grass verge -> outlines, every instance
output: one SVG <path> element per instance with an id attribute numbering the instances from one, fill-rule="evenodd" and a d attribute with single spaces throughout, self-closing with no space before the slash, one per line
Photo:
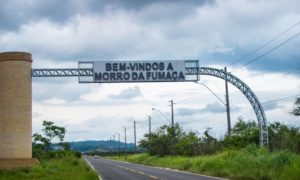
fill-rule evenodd
<path id="1" fill-rule="evenodd" d="M 300 178 L 300 156 L 289 151 L 274 152 L 270 153 L 266 149 L 258 148 L 254 146 L 250 146 L 241 150 L 228 150 L 214 155 L 206 156 L 187 157 L 179 156 L 167 156 L 163 157 L 155 156 L 151 156 L 147 154 L 143 154 L 129 155 L 127 159 L 123 158 L 113 157 L 110 158 L 117 160 L 121 160 L 155 166 L 166 167 L 208 175 L 228 178 L 233 179 L 262 179 L 266 180 L 270 179 L 295 180 Z"/>
<path id="2" fill-rule="evenodd" d="M 40 164 L 35 166 L 30 169 L 17 170 L 5 171 L 0 171 L 0 180 L 21 180 L 19 179 L 26 180 L 98 180 L 98 176 L 96 172 L 95 172 L 86 164 L 82 158 L 77 158 L 73 156 L 67 156 L 65 157 L 52 159 L 42 160 Z"/>

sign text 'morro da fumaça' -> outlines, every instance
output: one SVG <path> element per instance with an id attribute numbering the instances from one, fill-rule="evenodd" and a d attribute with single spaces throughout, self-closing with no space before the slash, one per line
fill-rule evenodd
<path id="1" fill-rule="evenodd" d="M 185 81 L 185 61 L 120 61 L 116 62 L 112 61 L 108 62 L 102 61 L 95 61 L 93 66 L 94 78 L 94 82 L 174 82 L 178 81 L 180 82 Z"/>

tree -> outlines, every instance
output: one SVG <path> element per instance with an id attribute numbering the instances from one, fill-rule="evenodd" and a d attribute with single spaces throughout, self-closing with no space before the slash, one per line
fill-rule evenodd
<path id="1" fill-rule="evenodd" d="M 295 102 L 295 106 L 296 106 L 292 112 L 292 114 L 294 114 L 296 116 L 300 116 L 300 98 L 297 98 Z"/>
<path id="2" fill-rule="evenodd" d="M 242 117 L 240 117 L 239 116 L 238 121 L 234 126 L 232 130 L 232 135 L 230 136 L 226 136 L 223 142 L 223 145 L 226 147 L 234 147 L 241 148 L 245 147 L 250 144 L 254 143 L 258 145 L 259 143 L 259 129 L 256 122 L 254 121 L 247 121 L 249 122 L 244 121 Z"/>
<path id="3" fill-rule="evenodd" d="M 32 135 L 33 139 L 33 143 L 35 149 L 36 148 L 40 149 L 44 151 L 46 151 L 50 149 L 50 142 L 48 138 L 44 137 L 41 135 L 37 133 L 36 133 Z"/>
<path id="4" fill-rule="evenodd" d="M 273 122 L 275 123 L 271 123 L 268 130 L 269 130 L 269 144 L 271 151 L 288 149 L 294 152 L 300 153 L 300 129 L 296 127 L 294 127 L 288 126 L 279 122 Z"/>
<path id="5" fill-rule="evenodd" d="M 147 149 L 150 154 L 152 155 L 156 154 L 161 156 L 168 155 L 172 155 L 176 154 L 176 145 L 183 134 L 183 132 L 180 126 L 179 126 L 177 122 L 174 126 L 168 125 L 161 126 L 157 131 L 152 133 L 150 137 L 149 138 L 149 134 L 146 134 L 144 139 L 140 141 L 140 146 L 143 148 Z"/>
<path id="6" fill-rule="evenodd" d="M 205 132 L 203 133 L 204 137 L 202 137 L 200 142 L 200 147 L 199 145 L 200 150 L 198 154 L 211 154 L 215 152 L 220 149 L 220 144 L 216 138 L 212 137 L 209 133 L 209 132 L 211 129 L 212 128 L 207 128 Z"/>
<path id="7" fill-rule="evenodd" d="M 38 148 L 44 151 L 48 151 L 51 150 L 51 145 L 52 141 L 54 138 L 58 138 L 60 142 L 59 144 L 60 144 L 62 148 L 70 148 L 64 143 L 62 143 L 65 136 L 66 131 L 64 127 L 61 127 L 54 125 L 54 122 L 48 121 L 43 121 L 43 124 L 41 124 L 45 127 L 41 130 L 44 132 L 44 136 L 40 134 L 37 133 L 33 134 L 33 144 L 34 148 Z"/>
<path id="8" fill-rule="evenodd" d="M 177 123 L 173 126 L 165 125 L 161 127 L 155 132 L 153 132 L 149 138 L 149 134 L 146 134 L 144 139 L 140 141 L 140 147 L 147 149 L 150 155 L 158 155 L 162 156 L 169 155 L 182 155 L 191 156 L 203 154 L 210 154 L 217 151 L 220 148 L 218 140 L 209 135 L 210 127 L 205 131 L 202 138 L 198 137 L 196 132 L 191 131 L 187 132 L 183 131 L 181 127 Z"/>
<path id="9" fill-rule="evenodd" d="M 182 138 L 180 139 L 176 145 L 176 153 L 180 155 L 191 156 L 192 156 L 198 153 L 199 149 L 200 140 L 195 132 L 189 132 L 186 134 L 185 132 Z"/>
<path id="10" fill-rule="evenodd" d="M 43 130 L 42 130 L 47 138 L 49 138 L 50 144 L 52 140 L 52 139 L 56 137 L 58 137 L 60 141 L 63 141 L 65 134 L 66 131 L 64 127 L 61 127 L 54 125 L 54 122 L 47 121 L 43 121 L 43 126 L 44 126 Z"/>

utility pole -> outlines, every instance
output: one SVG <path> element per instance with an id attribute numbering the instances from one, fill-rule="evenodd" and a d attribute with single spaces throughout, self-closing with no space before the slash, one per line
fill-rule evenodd
<path id="1" fill-rule="evenodd" d="M 120 133 L 118 133 L 119 146 L 119 159 L 120 157 L 120 148 L 121 150 L 120 144 L 121 146 L 120 137 Z"/>
<path id="2" fill-rule="evenodd" d="M 110 154 L 111 156 L 112 154 L 111 141 L 111 136 L 109 142 Z"/>
<path id="3" fill-rule="evenodd" d="M 228 136 L 231 136 L 231 126 L 230 111 L 229 97 L 228 88 L 228 82 L 226 78 L 225 79 L 225 86 L 226 96 L 225 94 L 226 104 L 227 117 L 228 131 Z M 224 68 L 225 74 L 227 74 L 227 69 L 226 67 Z"/>
<path id="4" fill-rule="evenodd" d="M 126 127 L 124 127 L 125 137 L 124 135 L 125 139 L 125 159 L 127 159 L 127 145 L 126 132 Z"/>
<path id="5" fill-rule="evenodd" d="M 113 152 L 117 151 L 115 149 L 115 133 L 113 136 Z"/>
<path id="6" fill-rule="evenodd" d="M 147 116 L 149 117 L 148 122 L 149 120 L 149 140 L 151 136 L 151 116 Z"/>
<path id="7" fill-rule="evenodd" d="M 109 152 L 109 139 L 107 137 L 107 143 L 106 141 L 107 148 L 107 152 Z"/>
<path id="8" fill-rule="evenodd" d="M 173 107 L 175 103 L 174 104 L 173 100 L 170 100 L 171 106 L 170 104 L 171 108 L 171 117 L 172 129 L 174 126 L 174 112 Z"/>
<path id="9" fill-rule="evenodd" d="M 136 152 L 136 121 L 134 121 L 134 138 L 135 150 L 135 154 Z"/>

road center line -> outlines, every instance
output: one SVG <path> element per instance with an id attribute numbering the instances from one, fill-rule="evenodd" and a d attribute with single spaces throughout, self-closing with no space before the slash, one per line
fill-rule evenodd
<path id="1" fill-rule="evenodd" d="M 119 165 L 108 163 L 106 164 L 110 164 L 110 165 L 118 167 L 132 172 L 140 174 L 146 176 L 150 177 L 152 179 L 158 179 L 158 177 L 156 176 L 150 175 L 140 171 L 138 171 L 134 169 L 129 168 Z"/>

